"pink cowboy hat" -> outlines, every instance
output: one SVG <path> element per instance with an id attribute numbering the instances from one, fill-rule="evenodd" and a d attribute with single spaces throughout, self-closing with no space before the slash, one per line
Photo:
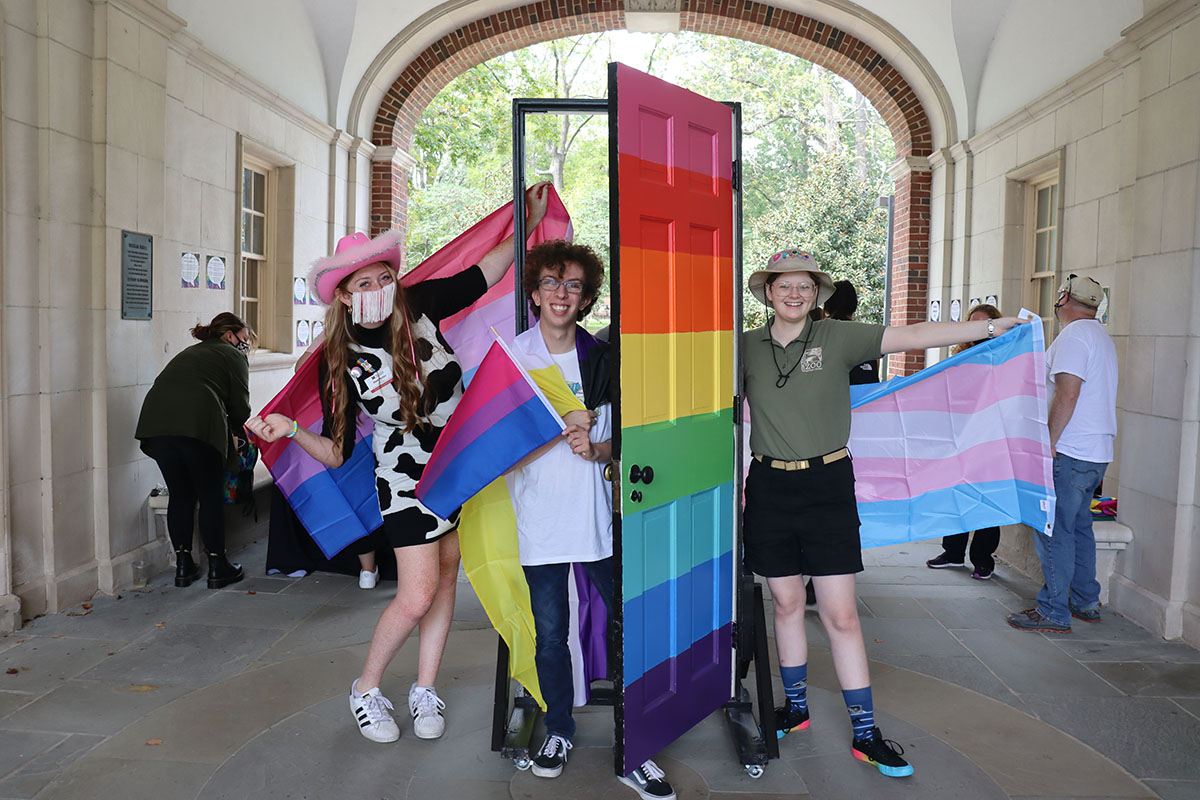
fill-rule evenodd
<path id="1" fill-rule="evenodd" d="M 337 244 L 333 255 L 319 259 L 312 265 L 307 278 L 309 287 L 315 290 L 316 295 L 323 304 L 328 305 L 333 302 L 336 288 L 341 281 L 361 267 L 375 263 L 387 263 L 399 275 L 402 269 L 402 261 L 400 247 L 405 237 L 399 231 L 390 230 L 371 240 L 363 233 L 357 232 L 341 238 Z"/>

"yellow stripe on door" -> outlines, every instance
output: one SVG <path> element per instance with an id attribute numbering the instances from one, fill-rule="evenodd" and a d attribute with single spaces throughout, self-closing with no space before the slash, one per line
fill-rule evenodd
<path id="1" fill-rule="evenodd" d="M 668 421 L 704 413 L 716 413 L 731 406 L 734 392 L 733 357 L 733 333 L 729 331 L 659 334 L 621 334 L 621 395 L 622 427 L 629 427 Z"/>

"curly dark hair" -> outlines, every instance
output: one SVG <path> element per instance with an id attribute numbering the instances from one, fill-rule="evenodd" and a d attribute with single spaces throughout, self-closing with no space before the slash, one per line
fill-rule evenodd
<path id="1" fill-rule="evenodd" d="M 532 296 L 538 289 L 538 283 L 547 269 L 561 280 L 567 263 L 572 262 L 579 264 L 583 271 L 584 288 L 578 318 L 583 319 L 591 310 L 599 293 L 604 277 L 604 267 L 598 256 L 590 246 L 572 243 L 558 239 L 544 242 L 535 246 L 528 251 L 522 277 L 522 286 L 527 295 Z M 535 316 L 540 316 L 540 307 L 533 305 L 532 309 Z"/>

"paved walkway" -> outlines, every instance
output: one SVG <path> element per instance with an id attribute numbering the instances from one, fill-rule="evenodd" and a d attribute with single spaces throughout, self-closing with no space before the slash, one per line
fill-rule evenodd
<path id="1" fill-rule="evenodd" d="M 391 594 L 389 583 L 367 592 L 346 576 L 317 574 L 300 579 L 254 577 L 222 591 L 174 588 L 167 573 L 149 587 L 37 620 L 0 640 L 0 798 L 203 798 L 450 798 L 635 797 L 611 776 L 611 711 L 582 709 L 576 746 L 562 778 L 550 782 L 516 770 L 488 748 L 495 637 L 464 579 L 439 689 L 447 703 L 448 737 L 432 742 L 417 740 L 406 725 L 399 743 L 368 743 L 352 727 L 344 693 L 360 669 L 374 621 Z M 973 582 L 964 570 L 929 571 L 922 562 L 939 551 L 934 545 L 912 544 L 872 551 L 860 584 L 861 608 L 881 728 L 904 747 L 917 770 L 911 779 L 888 779 L 848 755 L 849 727 L 819 623 L 810 612 L 813 726 L 781 741 L 782 756 L 754 781 L 739 767 L 721 715 L 715 714 L 666 751 L 661 758 L 681 798 L 996 798 L 1200 798 L 1200 652 L 1183 644 L 1163 641 L 1113 613 L 1064 637 L 1008 629 L 1003 615 L 1028 606 L 1036 587 L 1002 565 L 993 582 Z M 401 706 L 414 672 L 415 645 L 409 643 L 394 663 L 383 688 Z M 239 556 L 252 570 L 265 561 L 260 543 Z"/>

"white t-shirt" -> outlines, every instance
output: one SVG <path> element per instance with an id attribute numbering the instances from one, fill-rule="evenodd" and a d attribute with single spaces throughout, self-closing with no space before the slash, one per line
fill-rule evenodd
<path id="1" fill-rule="evenodd" d="M 565 439 L 560 439 L 552 448 L 536 460 L 510 473 L 507 477 L 517 521 L 520 564 L 528 566 L 562 563 L 598 561 L 612 555 L 611 483 L 603 479 L 603 464 L 587 461 L 572 452 Z M 574 350 L 564 354 L 551 354 L 551 358 L 561 371 L 569 387 L 582 399 L 582 389 L 578 358 Z M 608 440 L 612 434 L 611 404 L 606 403 L 596 409 L 599 415 L 590 431 L 591 441 L 598 442 Z M 522 335 L 541 335 L 537 327 Z"/>
<path id="2" fill-rule="evenodd" d="M 1057 442 L 1056 451 L 1084 461 L 1107 464 L 1113 460 L 1113 442 L 1117 429 L 1115 407 L 1118 384 L 1117 358 L 1114 343 L 1099 321 L 1092 319 L 1078 319 L 1065 326 L 1046 353 L 1048 401 L 1053 402 L 1056 375 L 1066 372 L 1083 380 L 1075 410 Z"/>

